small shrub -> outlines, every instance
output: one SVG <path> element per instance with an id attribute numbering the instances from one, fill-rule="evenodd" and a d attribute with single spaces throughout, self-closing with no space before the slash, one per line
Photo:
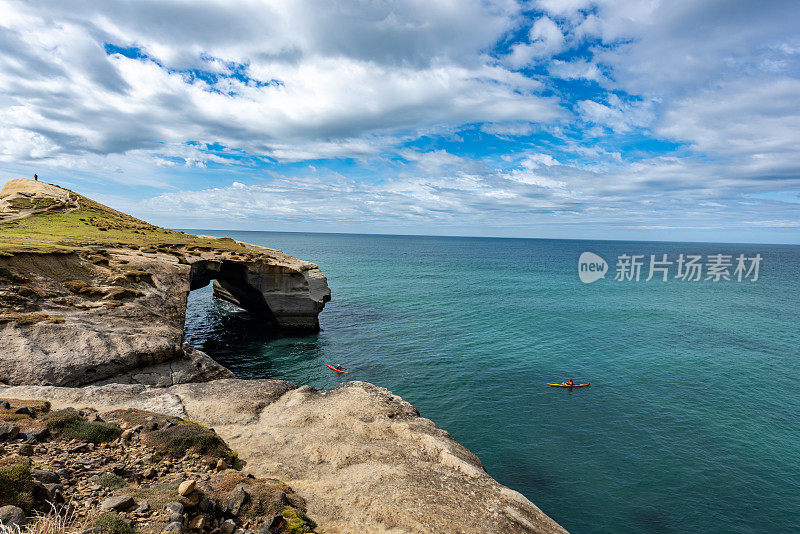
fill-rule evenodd
<path id="1" fill-rule="evenodd" d="M 115 474 L 111 473 L 105 473 L 99 477 L 98 484 L 109 489 L 119 489 L 124 487 L 128 485 L 127 481 L 121 477 Z"/>
<path id="2" fill-rule="evenodd" d="M 146 282 L 153 285 L 152 274 L 137 267 L 130 267 L 129 265 L 129 270 L 123 274 L 129 280 L 136 283 L 141 282 Z"/>
<path id="3" fill-rule="evenodd" d="M 28 512 L 33 504 L 33 481 L 29 465 L 25 463 L 11 463 L 6 465 L 0 465 L 0 506 L 10 505 L 17 506 Z"/>
<path id="4" fill-rule="evenodd" d="M 8 323 L 12 322 L 21 325 L 29 325 L 44 322 L 57 324 L 61 324 L 65 322 L 63 318 L 51 316 L 44 313 L 9 313 L 0 315 L 0 324 Z"/>
<path id="5" fill-rule="evenodd" d="M 105 295 L 105 291 L 90 284 L 82 280 L 66 280 L 61 284 L 66 288 L 73 293 L 91 297 L 100 297 Z"/>
<path id="6" fill-rule="evenodd" d="M 63 286 L 72 292 L 77 293 L 82 289 L 89 286 L 89 284 L 82 280 L 67 280 L 63 282 Z"/>
<path id="7" fill-rule="evenodd" d="M 50 430 L 61 430 L 70 425 L 85 420 L 77 411 L 71 408 L 58 410 L 49 414 L 43 418 L 43 421 Z"/>
<path id="8" fill-rule="evenodd" d="M 118 301 L 135 298 L 145 295 L 143 292 L 135 289 L 123 288 L 114 288 L 109 290 L 105 298 L 111 300 Z"/>
<path id="9" fill-rule="evenodd" d="M 144 442 L 161 453 L 176 458 L 183 457 L 187 451 L 205 456 L 230 460 L 233 456 L 231 450 L 223 440 L 214 432 L 199 425 L 193 424 L 180 424 L 172 427 L 148 433 L 143 436 Z"/>
<path id="10" fill-rule="evenodd" d="M 121 434 L 121 429 L 116 425 L 110 423 L 96 422 L 89 422 L 76 411 L 73 409 L 67 409 L 54 412 L 44 417 L 42 422 L 51 430 L 61 431 L 66 439 L 77 439 L 97 443 L 109 442 L 118 438 Z"/>
<path id="11" fill-rule="evenodd" d="M 92 526 L 104 534 L 134 534 L 135 531 L 131 525 L 124 519 L 116 513 L 106 513 L 99 516 L 92 521 Z"/>

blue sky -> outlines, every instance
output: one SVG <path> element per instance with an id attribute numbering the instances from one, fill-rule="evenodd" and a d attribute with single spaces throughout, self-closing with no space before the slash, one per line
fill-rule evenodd
<path id="1" fill-rule="evenodd" d="M 296 231 L 800 243 L 800 25 L 798 2 L 515 0 L 304 1 L 40 1 L 35 3 L 0 0 L 0 178 L 38 175 L 151 221 L 169 227 Z"/>

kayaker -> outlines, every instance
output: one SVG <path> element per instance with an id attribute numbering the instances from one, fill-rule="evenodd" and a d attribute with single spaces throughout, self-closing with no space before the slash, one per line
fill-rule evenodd
<path id="1" fill-rule="evenodd" d="M 567 383 L 567 385 L 572 386 L 574 385 L 573 379 L 570 379 Z"/>
<path id="2" fill-rule="evenodd" d="M 342 367 L 340 364 L 336 366 L 336 369 L 340 371 L 344 369 Z"/>

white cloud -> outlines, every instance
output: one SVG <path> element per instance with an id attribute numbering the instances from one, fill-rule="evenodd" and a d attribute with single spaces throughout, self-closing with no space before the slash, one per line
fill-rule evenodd
<path id="1" fill-rule="evenodd" d="M 243 3 L 233 10 L 227 2 L 208 1 L 192 4 L 177 2 L 45 2 L 32 4 L 3 0 L 0 7 L 6 16 L 0 26 L 0 90 L 15 103 L 0 112 L 0 122 L 14 139 L 14 155 L 27 154 L 31 158 L 48 154 L 119 153 L 142 149 L 155 150 L 192 141 L 221 144 L 280 159 L 374 155 L 385 143 L 379 136 L 434 127 L 450 127 L 472 122 L 522 120 L 531 122 L 550 121 L 562 114 L 555 99 L 536 96 L 541 83 L 492 64 L 482 52 L 511 27 L 518 10 L 515 2 L 435 2 L 411 0 L 393 5 L 381 4 L 275 1 L 268 4 Z M 229 76 L 210 83 L 173 69 L 199 69 L 231 76 L 237 64 L 254 80 L 279 83 L 259 86 Z M 105 54 L 104 41 L 123 47 L 134 46 L 146 53 L 147 59 Z M 51 147 L 45 153 L 36 134 Z"/>
<path id="2" fill-rule="evenodd" d="M 610 80 L 603 74 L 597 64 L 586 60 L 578 60 L 568 61 L 553 60 L 548 67 L 548 73 L 552 76 L 568 80 L 579 79 L 589 80 L 604 84 L 608 84 Z"/>
<path id="3" fill-rule="evenodd" d="M 626 132 L 636 127 L 648 126 L 654 118 L 650 102 L 624 102 L 614 94 L 609 94 L 608 99 L 608 105 L 589 100 L 582 100 L 577 103 L 577 110 L 583 120 L 590 123 L 606 126 L 617 132 Z"/>
<path id="4" fill-rule="evenodd" d="M 517 68 L 527 66 L 537 59 L 550 57 L 562 51 L 565 45 L 565 38 L 559 26 L 551 19 L 545 16 L 536 20 L 530 30 L 528 37 L 529 43 L 520 43 L 513 46 L 510 54 L 506 57 L 506 61 L 512 66 Z"/>

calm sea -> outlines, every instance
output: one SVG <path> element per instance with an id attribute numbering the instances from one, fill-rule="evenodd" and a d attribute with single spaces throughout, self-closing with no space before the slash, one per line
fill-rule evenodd
<path id="1" fill-rule="evenodd" d="M 574 533 L 711 532 L 800 532 L 800 246 L 423 237 L 251 232 L 203 232 L 276 248 L 318 263 L 327 276 L 334 297 L 321 315 L 322 333 L 301 337 L 286 337 L 263 331 L 255 319 L 229 305 L 213 301 L 209 287 L 191 293 L 187 325 L 188 340 L 243 377 L 271 377 L 328 389 L 347 379 L 366 380 L 396 392 L 477 454 L 495 479 L 523 493 L 552 517 Z M 650 253 L 676 260 L 679 254 L 762 255 L 758 282 L 645 281 Z M 594 252 L 607 260 L 613 273 L 591 285 L 578 279 L 578 256 L 585 251 Z M 614 282 L 614 263 L 624 253 L 646 255 L 641 282 Z M 592 387 L 573 391 L 545 386 L 571 377 Z M 352 372 L 344 378 L 330 372 L 323 363 L 341 364 Z"/>

